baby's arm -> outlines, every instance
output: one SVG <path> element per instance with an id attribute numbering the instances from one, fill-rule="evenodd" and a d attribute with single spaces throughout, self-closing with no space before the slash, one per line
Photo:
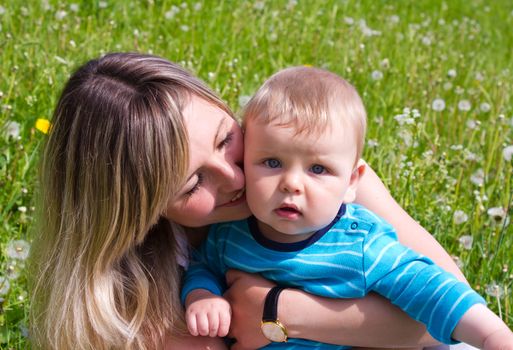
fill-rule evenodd
<path id="1" fill-rule="evenodd" d="M 196 289 L 189 292 L 185 299 L 186 313 L 186 320 L 188 329 L 191 335 L 196 336 L 200 335 L 214 337 L 218 336 L 223 337 L 227 335 L 229 329 L 231 316 L 231 311 L 229 303 L 223 298 L 210 292 L 209 290 L 201 289 Z"/>
<path id="2" fill-rule="evenodd" d="M 462 317 L 455 328 L 452 335 L 453 338 L 467 343 L 476 347 L 487 350 L 499 350 L 513 349 L 513 334 L 506 324 L 490 310 L 483 305 L 477 304 L 470 308 Z"/>

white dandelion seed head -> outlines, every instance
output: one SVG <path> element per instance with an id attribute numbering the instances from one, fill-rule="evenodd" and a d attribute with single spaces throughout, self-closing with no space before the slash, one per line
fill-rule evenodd
<path id="1" fill-rule="evenodd" d="M 459 86 L 456 86 L 455 90 L 454 91 L 456 94 L 461 95 L 465 92 L 465 89 Z"/>
<path id="2" fill-rule="evenodd" d="M 450 148 L 452 150 L 459 151 L 463 149 L 463 145 L 459 144 L 455 145 L 451 145 Z"/>
<path id="3" fill-rule="evenodd" d="M 9 292 L 10 286 L 9 280 L 4 276 L 0 276 L 0 296 L 6 295 Z"/>
<path id="4" fill-rule="evenodd" d="M 8 138 L 18 139 L 18 138 L 20 134 L 20 124 L 14 121 L 7 121 L 9 122 L 5 123 L 5 136 Z"/>
<path id="5" fill-rule="evenodd" d="M 254 9 L 257 10 L 263 10 L 265 7 L 265 3 L 262 1 L 256 1 L 253 6 Z"/>
<path id="6" fill-rule="evenodd" d="M 348 25 L 353 25 L 355 21 L 354 20 L 352 17 L 344 17 L 344 22 Z"/>
<path id="7" fill-rule="evenodd" d="M 484 75 L 480 72 L 476 72 L 475 77 L 476 80 L 479 81 L 483 81 L 484 79 Z"/>
<path id="8" fill-rule="evenodd" d="M 478 186 L 482 186 L 484 183 L 485 174 L 483 169 L 479 169 L 471 175 L 470 180 L 472 183 Z"/>
<path id="9" fill-rule="evenodd" d="M 473 241 L 473 237 L 469 235 L 462 235 L 458 240 L 461 246 L 466 250 L 470 250 L 472 249 Z"/>
<path id="10" fill-rule="evenodd" d="M 386 69 L 390 68 L 390 62 L 388 58 L 384 58 L 380 63 L 380 67 L 386 70 Z"/>
<path id="11" fill-rule="evenodd" d="M 67 12 L 63 10 L 58 10 L 60 11 L 57 11 L 55 15 L 55 19 L 60 20 L 64 19 L 67 15 Z"/>
<path id="12" fill-rule="evenodd" d="M 448 90 L 452 89 L 453 86 L 451 82 L 447 82 L 443 84 L 443 89 L 447 91 Z"/>
<path id="13" fill-rule="evenodd" d="M 455 224 L 459 225 L 464 223 L 468 221 L 468 216 L 464 211 L 460 210 L 456 210 L 453 215 L 453 219 Z"/>
<path id="14" fill-rule="evenodd" d="M 471 104 L 469 100 L 460 100 L 458 103 L 458 109 L 461 111 L 465 112 L 470 110 L 471 108 Z"/>
<path id="15" fill-rule="evenodd" d="M 504 288 L 496 283 L 497 282 L 493 282 L 485 286 L 485 293 L 490 296 L 496 298 L 502 298 L 504 295 Z"/>
<path id="16" fill-rule="evenodd" d="M 164 15 L 165 18 L 169 20 L 169 19 L 173 19 L 177 13 L 178 14 L 180 12 L 180 8 L 174 5 L 172 5 L 170 9 L 171 10 L 166 11 Z"/>
<path id="17" fill-rule="evenodd" d="M 469 161 L 473 161 L 473 162 L 482 160 L 480 159 L 482 158 L 478 155 L 470 151 L 465 149 L 464 152 L 464 156 L 465 160 Z"/>
<path id="18" fill-rule="evenodd" d="M 190 29 L 191 28 L 187 25 L 181 25 L 180 28 L 183 32 L 188 32 Z"/>
<path id="19" fill-rule="evenodd" d="M 505 161 L 509 162 L 512 160 L 513 156 L 513 145 L 508 145 L 510 146 L 505 147 L 502 152 L 503 158 Z"/>
<path id="20" fill-rule="evenodd" d="M 251 98 L 250 96 L 246 95 L 240 95 L 238 99 L 239 107 L 241 108 L 245 107 L 247 103 L 248 103 Z"/>
<path id="21" fill-rule="evenodd" d="M 437 99 L 434 99 L 431 106 L 433 110 L 439 112 L 444 110 L 446 106 L 446 105 L 444 100 L 440 98 L 435 98 Z"/>
<path id="22" fill-rule="evenodd" d="M 22 213 L 26 213 L 27 211 L 27 207 L 25 206 L 20 206 L 18 207 L 18 211 L 20 211 Z"/>
<path id="23" fill-rule="evenodd" d="M 379 146 L 379 144 L 376 140 L 370 139 L 369 140 L 368 138 L 367 143 L 368 148 L 374 148 L 378 146 Z"/>
<path id="24" fill-rule="evenodd" d="M 195 3 L 193 7 L 194 11 L 198 12 L 199 11 L 202 9 L 203 4 L 200 2 L 196 2 L 198 3 Z"/>
<path id="25" fill-rule="evenodd" d="M 492 207 L 487 210 L 487 214 L 493 219 L 497 221 L 500 221 L 506 217 L 506 211 L 501 207 Z"/>
<path id="26" fill-rule="evenodd" d="M 470 120 L 467 120 L 466 124 L 467 128 L 471 129 L 472 130 L 477 129 L 480 123 L 477 121 L 472 119 L 468 119 Z"/>
<path id="27" fill-rule="evenodd" d="M 383 78 L 383 74 L 382 72 L 378 70 L 374 70 L 371 74 L 371 78 L 376 81 L 379 80 L 381 80 Z"/>
<path id="28" fill-rule="evenodd" d="M 216 78 L 216 73 L 214 72 L 209 72 L 208 75 L 208 79 L 212 81 L 213 80 Z"/>
<path id="29" fill-rule="evenodd" d="M 490 104 L 489 104 L 485 102 L 480 104 L 480 111 L 485 113 L 490 111 L 491 109 L 491 108 Z"/>
<path id="30" fill-rule="evenodd" d="M 23 267 L 17 260 L 9 260 L 7 263 L 5 274 L 8 279 L 13 280 L 17 279 L 20 275 Z"/>
<path id="31" fill-rule="evenodd" d="M 98 1 L 100 2 L 98 4 L 99 8 L 105 9 L 103 8 L 107 8 L 108 4 L 106 1 Z"/>
<path id="32" fill-rule="evenodd" d="M 7 244 L 6 253 L 8 257 L 13 259 L 24 260 L 28 257 L 30 249 L 30 244 L 24 240 L 14 240 L 12 241 L 11 241 Z"/>
<path id="33" fill-rule="evenodd" d="M 423 45 L 427 46 L 431 45 L 432 41 L 430 37 L 428 36 L 423 36 L 421 40 L 422 44 L 425 44 Z"/>
<path id="34" fill-rule="evenodd" d="M 0 5 L 0 15 L 6 14 L 5 13 L 6 11 L 4 7 Z"/>
<path id="35" fill-rule="evenodd" d="M 70 11 L 75 12 L 75 13 L 79 11 L 79 5 L 75 3 L 71 3 L 69 7 Z"/>
<path id="36" fill-rule="evenodd" d="M 390 15 L 388 19 L 390 23 L 395 24 L 399 23 L 400 19 L 401 18 L 397 15 Z"/>
<path id="37" fill-rule="evenodd" d="M 297 6 L 298 2 L 297 0 L 289 0 L 287 4 L 286 9 L 290 11 L 291 10 L 292 10 Z"/>
<path id="38" fill-rule="evenodd" d="M 448 76 L 452 78 L 456 77 L 457 75 L 457 71 L 454 69 L 450 69 L 447 73 Z"/>

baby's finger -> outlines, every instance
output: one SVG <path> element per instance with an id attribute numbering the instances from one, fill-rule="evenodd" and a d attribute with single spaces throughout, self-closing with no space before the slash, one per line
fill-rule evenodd
<path id="1" fill-rule="evenodd" d="M 209 322 L 208 318 L 206 314 L 205 314 L 200 313 L 196 315 L 197 327 L 197 328 L 199 335 L 204 336 L 208 336 L 209 334 Z"/>
<path id="2" fill-rule="evenodd" d="M 230 325 L 231 317 L 230 313 L 228 312 L 221 312 L 219 316 L 219 323 L 217 336 L 222 337 L 224 337 L 228 335 Z"/>
<path id="3" fill-rule="evenodd" d="M 217 312 L 212 312 L 208 314 L 209 326 L 209 334 L 207 334 L 211 337 L 216 337 L 218 333 L 219 323 L 219 316 Z"/>
<path id="4" fill-rule="evenodd" d="M 187 326 L 189 333 L 193 336 L 198 336 L 197 324 L 196 320 L 196 316 L 192 314 L 187 313 L 186 316 L 186 320 Z"/>

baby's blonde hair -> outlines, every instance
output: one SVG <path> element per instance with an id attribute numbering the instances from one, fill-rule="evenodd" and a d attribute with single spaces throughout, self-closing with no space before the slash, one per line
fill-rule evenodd
<path id="1" fill-rule="evenodd" d="M 355 88 L 339 76 L 326 70 L 312 67 L 299 66 L 285 69 L 274 74 L 261 86 L 245 107 L 243 118 L 243 127 L 254 121 L 268 124 L 273 123 L 280 126 L 293 128 L 297 134 L 311 134 L 319 136 L 332 125 L 333 121 L 339 120 L 344 126 L 354 133 L 357 144 L 357 152 L 356 159 L 360 159 L 363 149 L 366 127 L 366 114 L 364 106 Z"/>

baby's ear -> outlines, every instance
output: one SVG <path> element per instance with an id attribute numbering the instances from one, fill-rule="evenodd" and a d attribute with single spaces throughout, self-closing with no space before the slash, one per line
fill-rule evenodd
<path id="1" fill-rule="evenodd" d="M 344 196 L 344 203 L 349 203 L 353 202 L 356 198 L 356 193 L 358 185 L 360 179 L 363 175 L 365 171 L 366 167 L 366 165 L 364 161 L 360 159 L 361 160 L 358 160 L 357 164 L 351 175 L 349 185 Z"/>

